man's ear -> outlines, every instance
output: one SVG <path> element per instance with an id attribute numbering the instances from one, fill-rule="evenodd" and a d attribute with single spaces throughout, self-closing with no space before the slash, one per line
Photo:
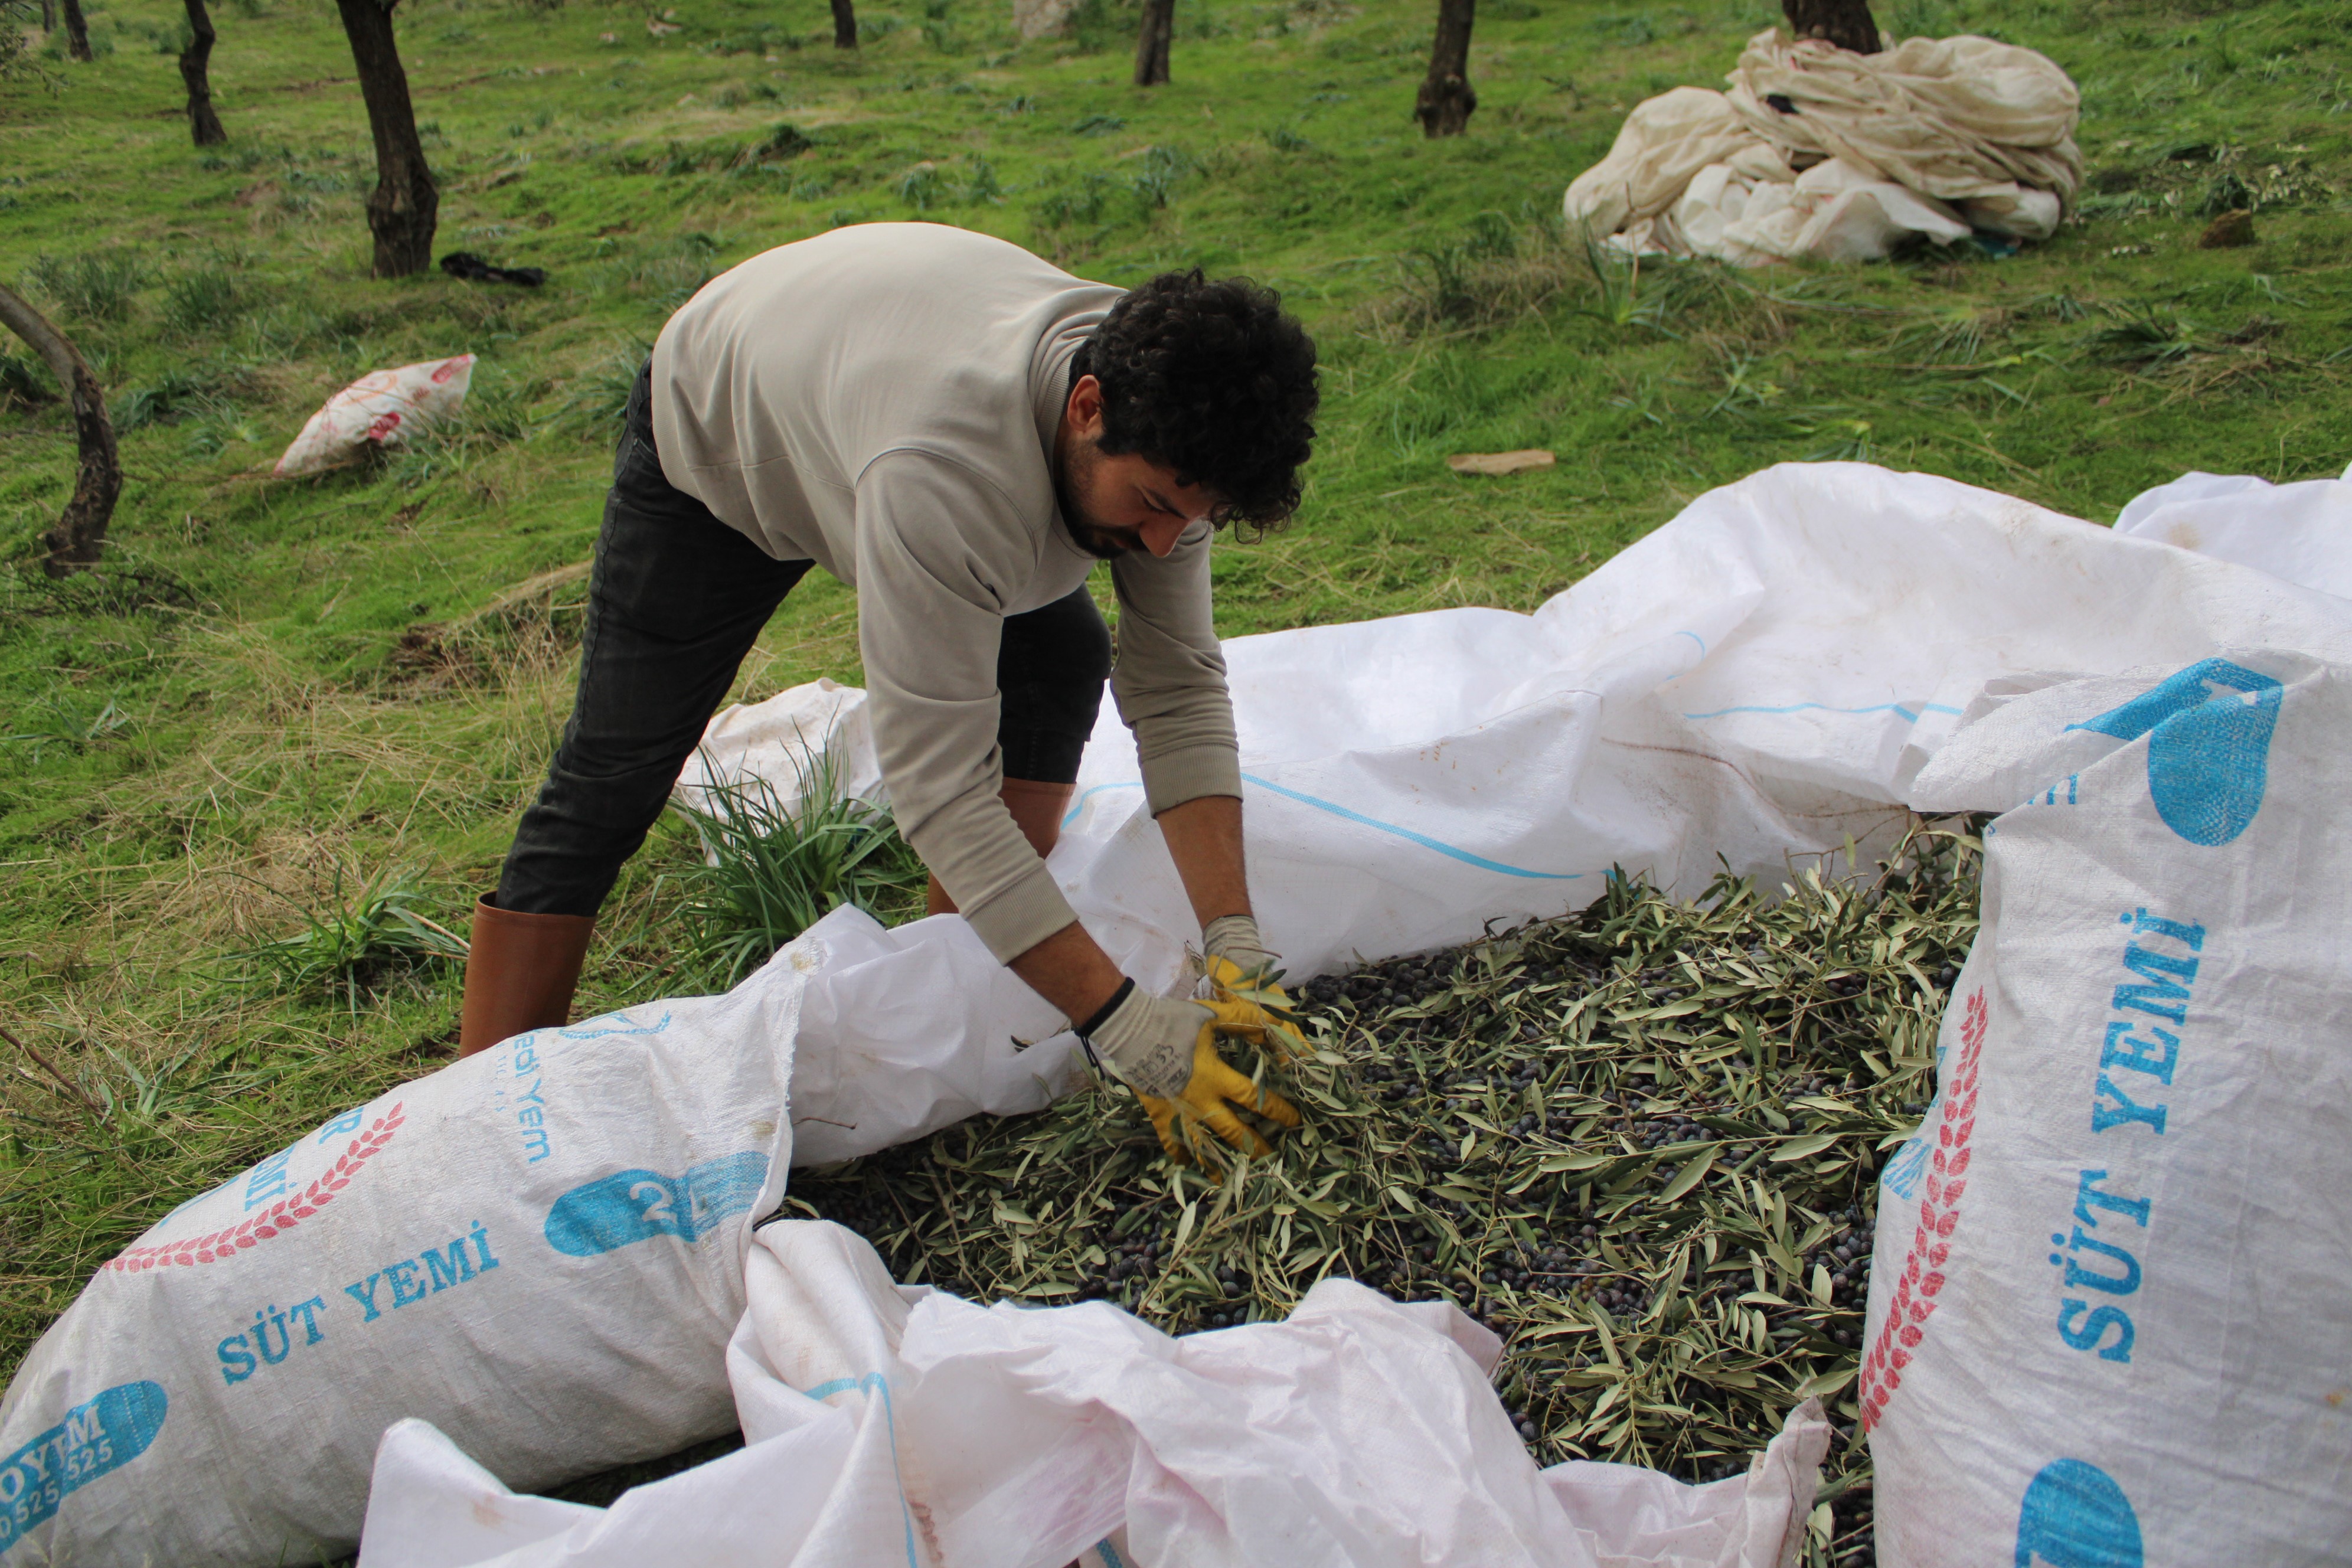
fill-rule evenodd
<path id="1" fill-rule="evenodd" d="M 1100 384 L 1092 374 L 1081 375 L 1072 385 L 1065 412 L 1066 420 L 1073 435 L 1089 441 L 1097 440 L 1102 433 L 1103 397 Z"/>

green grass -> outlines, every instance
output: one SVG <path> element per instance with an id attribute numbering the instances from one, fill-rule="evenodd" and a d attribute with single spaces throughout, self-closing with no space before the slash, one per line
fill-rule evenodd
<path id="1" fill-rule="evenodd" d="M 767 778 L 718 778 L 703 790 L 700 806 L 675 808 L 694 829 L 708 862 L 678 873 L 684 894 L 674 914 L 685 934 L 685 964 L 707 990 L 730 989 L 808 927 L 845 904 L 893 925 L 923 913 L 926 874 L 920 861 L 895 830 L 889 812 L 850 798 L 842 792 L 835 755 L 826 751 L 802 763 L 801 799 L 786 799 Z"/>
<path id="2" fill-rule="evenodd" d="M 0 271 L 75 335 L 123 416 L 124 494 L 103 574 L 55 587 L 30 563 L 70 483 L 71 431 L 43 372 L 12 344 L 0 366 L 0 1011 L 78 1089 L 17 1060 L 0 1079 L 0 1366 L 7 1370 L 100 1262 L 174 1205 L 323 1117 L 445 1058 L 457 1005 L 452 971 L 430 963 L 287 992 L 240 984 L 228 956 L 300 934 L 349 888 L 412 867 L 415 913 L 453 929 L 494 869 L 566 710 L 579 604 L 624 378 L 668 311 L 714 272 L 765 247 L 857 219 L 919 216 L 1004 234 L 1092 277 L 1129 284 L 1171 265 L 1248 272 L 1280 287 L 1323 345 L 1328 403 L 1307 506 L 1291 531 L 1219 553 L 1219 625 L 1227 635 L 1465 604 L 1533 607 L 1713 487 L 1775 461 L 1849 455 L 1955 476 L 2095 519 L 2186 468 L 2307 478 L 2352 458 L 2352 84 L 2337 5 L 1900 0 L 1880 13 L 1896 31 L 1984 31 L 2049 52 L 2084 87 L 2087 216 L 2046 247 L 1999 262 L 1969 252 L 1852 268 L 1597 267 L 1550 226 L 1562 186 L 1604 152 L 1628 106 L 1676 83 L 1713 83 L 1775 9 L 1760 1 L 1637 7 L 1570 0 L 1489 5 L 1472 58 L 1481 105 L 1466 138 L 1424 142 L 1409 116 L 1432 21 L 1424 0 L 1184 0 L 1168 87 L 1127 86 L 1132 13 L 1093 0 L 1073 40 L 1020 44 L 999 4 L 866 5 L 865 49 L 842 58 L 815 0 L 688 0 L 662 40 L 628 7 L 407 0 L 398 25 L 444 197 L 437 247 L 550 269 L 542 290 L 366 278 L 369 141 L 333 8 L 313 0 L 246 0 L 220 10 L 214 80 L 229 145 L 198 153 L 180 119 L 169 0 L 97 0 L 92 66 L 35 56 L 62 85 L 0 83 Z M 287 484 L 261 473 L 322 399 L 364 370 L 464 351 L 482 356 L 466 419 L 381 465 Z M 673 822 L 624 875 L 591 956 L 583 1001 L 605 1005 L 677 990 L 699 971 L 681 874 L 700 862 L 693 831 Z M 857 681 L 853 596 L 812 577 L 768 629 L 738 687 L 752 699 L 821 675 Z M 1451 475 L 1447 453 L 1535 446 L 1559 452 L 1558 468 L 1499 481 Z M 2234 252 L 2193 248 L 2210 211 L 2252 204 L 2261 243 Z"/>

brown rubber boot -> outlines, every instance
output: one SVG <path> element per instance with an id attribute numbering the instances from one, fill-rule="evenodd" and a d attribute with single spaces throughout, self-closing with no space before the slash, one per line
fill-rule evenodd
<path id="1" fill-rule="evenodd" d="M 1058 840 L 1062 819 L 1076 784 L 1006 778 L 1003 782 L 1000 794 L 1022 832 L 1041 858 L 1048 855 Z M 956 907 L 934 875 L 927 881 L 926 915 L 956 912 Z"/>
<path id="2" fill-rule="evenodd" d="M 486 899 L 478 900 L 466 970 L 458 1054 L 462 1058 L 488 1048 L 520 1033 L 565 1024 L 594 925 L 594 917 L 513 912 L 495 907 Z"/>

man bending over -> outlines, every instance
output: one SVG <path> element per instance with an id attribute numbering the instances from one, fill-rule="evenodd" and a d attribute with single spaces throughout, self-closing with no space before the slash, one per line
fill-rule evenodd
<path id="1" fill-rule="evenodd" d="M 1238 747 L 1210 604 L 1210 544 L 1219 525 L 1273 526 L 1296 510 L 1318 399 L 1313 342 L 1270 293 L 1245 281 L 1170 272 L 1129 293 L 1074 278 L 1003 240 L 925 223 L 847 227 L 756 256 L 709 283 L 667 322 L 630 399 L 594 558 L 576 704 L 537 801 L 524 815 L 494 894 L 478 903 L 461 1025 L 461 1052 L 565 1021 L 597 910 L 648 830 L 755 638 L 792 586 L 814 564 L 856 587 L 874 738 L 898 826 L 930 872 L 930 912 L 959 910 L 995 956 L 1068 1017 L 1110 1070 L 1138 1091 L 1172 1156 L 1184 1158 L 1180 1120 L 1262 1152 L 1234 1105 L 1294 1126 L 1297 1113 L 1222 1061 L 1217 1036 L 1262 1033 L 1266 1016 L 1235 992 L 1276 963 L 1259 941 L 1245 886 Z M 1148 799 L 1202 930 L 1214 995 L 1207 1003 L 1158 997 L 1126 978 L 1082 926 L 1046 867 L 1107 679 L 1137 743 Z M 1108 561 L 1120 609 L 1118 651 L 1085 584 L 1097 561 Z"/>

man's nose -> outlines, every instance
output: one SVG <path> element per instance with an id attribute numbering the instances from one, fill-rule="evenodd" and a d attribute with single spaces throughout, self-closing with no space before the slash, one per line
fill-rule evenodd
<path id="1" fill-rule="evenodd" d="M 1138 532 L 1144 548 L 1155 557 L 1164 558 L 1170 555 L 1188 525 L 1186 520 L 1160 517 L 1146 521 L 1139 526 Z"/>

